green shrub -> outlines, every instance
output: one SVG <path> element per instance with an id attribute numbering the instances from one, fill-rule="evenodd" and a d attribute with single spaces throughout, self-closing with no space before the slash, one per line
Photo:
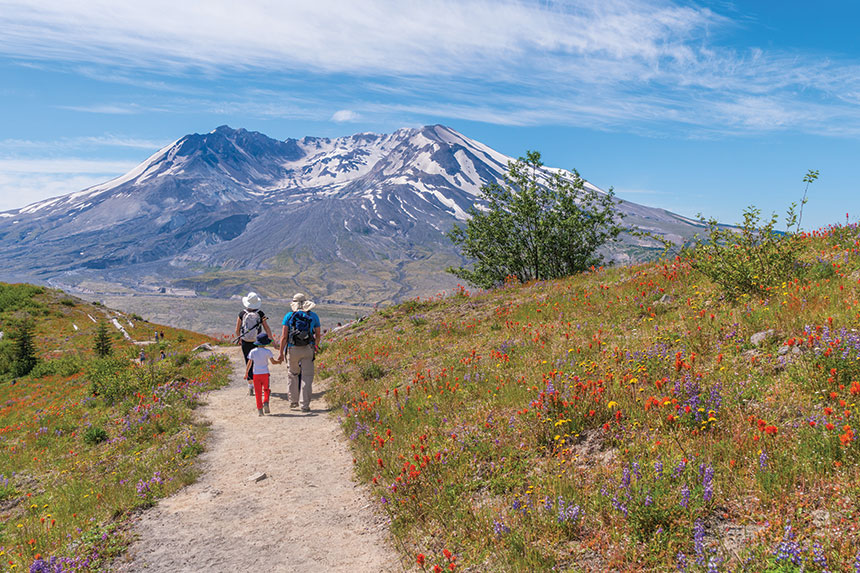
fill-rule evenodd
<path id="1" fill-rule="evenodd" d="M 89 445 L 95 445 L 105 441 L 108 439 L 108 435 L 106 431 L 102 428 L 98 426 L 91 426 L 85 431 L 84 436 L 84 442 Z"/>
<path id="2" fill-rule="evenodd" d="M 379 365 L 375 363 L 371 363 L 366 365 L 361 368 L 360 373 L 361 377 L 366 381 L 380 378 L 384 376 L 385 372 L 383 368 Z"/>
<path id="3" fill-rule="evenodd" d="M 33 378 L 41 378 L 54 375 L 65 377 L 71 376 L 82 371 L 84 366 L 83 361 L 77 354 L 66 354 L 62 356 L 52 360 L 39 361 L 30 373 Z"/>
<path id="4" fill-rule="evenodd" d="M 715 219 L 708 220 L 708 239 L 698 241 L 691 252 L 691 262 L 694 267 L 720 286 L 729 298 L 736 298 L 744 294 L 764 295 L 769 287 L 791 280 L 803 274 L 803 267 L 798 259 L 801 247 L 797 236 L 776 231 L 774 227 L 777 221 L 776 213 L 767 221 L 761 220 L 761 211 L 751 205 L 744 212 L 744 220 L 738 231 L 720 226 Z M 793 205 L 787 215 L 788 228 L 796 222 Z"/>
<path id="5" fill-rule="evenodd" d="M 132 376 L 130 364 L 127 360 L 110 357 L 91 360 L 86 369 L 86 375 L 89 382 L 89 390 L 92 395 L 101 397 L 107 403 L 113 403 L 135 392 L 137 385 Z"/>
<path id="6" fill-rule="evenodd" d="M 25 284 L 8 284 L 0 283 L 0 312 L 3 312 L 29 309 L 34 310 L 44 308 L 44 304 L 34 300 L 34 296 L 44 293 L 44 288 Z"/>
<path id="7" fill-rule="evenodd" d="M 74 299 L 68 298 L 64 298 L 60 300 L 60 304 L 61 304 L 68 307 L 75 307 L 76 303 Z"/>

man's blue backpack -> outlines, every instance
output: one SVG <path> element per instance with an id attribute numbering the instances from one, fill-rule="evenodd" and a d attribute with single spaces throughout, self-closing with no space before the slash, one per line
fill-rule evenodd
<path id="1" fill-rule="evenodd" d="M 294 311 L 288 322 L 288 343 L 293 346 L 305 346 L 314 343 L 313 330 L 313 319 L 306 311 Z"/>

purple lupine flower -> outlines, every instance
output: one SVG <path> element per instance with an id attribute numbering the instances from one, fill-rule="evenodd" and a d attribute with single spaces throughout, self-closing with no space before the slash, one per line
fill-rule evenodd
<path id="1" fill-rule="evenodd" d="M 681 488 L 681 499 L 679 503 L 683 508 L 687 509 L 688 507 L 690 496 L 690 490 L 687 484 L 683 484 Z"/>
<path id="2" fill-rule="evenodd" d="M 699 565 L 704 565 L 705 561 L 704 540 L 705 531 L 703 523 L 701 519 L 697 519 L 694 525 L 693 531 L 694 537 L 694 549 L 696 553 L 696 563 Z"/>
<path id="3" fill-rule="evenodd" d="M 685 555 L 683 552 L 679 552 L 676 557 L 676 567 L 677 571 L 682 572 L 686 571 L 687 564 L 687 560 Z"/>
<path id="4" fill-rule="evenodd" d="M 812 546 L 813 556 L 813 562 L 821 571 L 821 573 L 829 573 L 827 561 L 823 548 L 820 544 L 814 542 Z"/>
<path id="5" fill-rule="evenodd" d="M 720 559 L 713 555 L 709 557 L 708 562 L 707 568 L 708 573 L 718 573 L 719 569 L 718 566 Z"/>
<path id="6" fill-rule="evenodd" d="M 759 466 L 761 471 L 766 471 L 767 469 L 767 463 L 768 457 L 764 449 L 762 449 L 759 456 Z"/>
<path id="7" fill-rule="evenodd" d="M 641 480 L 641 474 L 640 467 L 639 463 L 634 461 L 632 464 L 632 470 L 633 474 L 637 480 Z"/>
<path id="8" fill-rule="evenodd" d="M 661 478 L 663 474 L 663 465 L 662 461 L 659 460 L 654 462 L 654 464 L 655 476 L 657 480 L 661 479 Z"/>
<path id="9" fill-rule="evenodd" d="M 510 532 L 510 528 L 506 526 L 503 522 L 498 520 L 494 520 L 494 524 L 493 526 L 494 532 L 497 537 L 500 537 L 505 534 Z"/>
<path id="10" fill-rule="evenodd" d="M 712 466 L 708 465 L 704 472 L 703 479 L 703 498 L 706 503 L 712 500 L 713 494 L 713 482 L 714 470 Z"/>
<path id="11" fill-rule="evenodd" d="M 631 481 L 630 471 L 629 467 L 625 465 L 622 472 L 622 476 L 620 484 L 623 489 L 629 489 Z"/>
<path id="12" fill-rule="evenodd" d="M 773 553 L 776 559 L 777 564 L 781 561 L 786 560 L 791 564 L 798 566 L 802 565 L 804 552 L 802 547 L 798 542 L 794 541 L 794 536 L 791 525 L 788 524 L 785 526 L 783 540 L 777 546 Z"/>

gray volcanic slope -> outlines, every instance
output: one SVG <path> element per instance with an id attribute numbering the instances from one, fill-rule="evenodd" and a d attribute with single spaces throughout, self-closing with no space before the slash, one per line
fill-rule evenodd
<path id="1" fill-rule="evenodd" d="M 335 139 L 309 137 L 278 141 L 256 132 L 222 126 L 207 134 L 188 135 L 161 150 L 126 175 L 88 189 L 0 214 L 0 254 L 4 261 L 2 279 L 30 280 L 68 287 L 98 280 L 145 292 L 164 285 L 199 290 L 217 295 L 232 294 L 261 281 L 269 281 L 268 294 L 286 297 L 294 288 L 306 289 L 319 298 L 355 302 L 386 302 L 410 296 L 434 294 L 457 283 L 443 268 L 463 262 L 444 233 L 457 221 L 466 221 L 466 212 L 478 199 L 481 186 L 501 180 L 510 158 L 449 128 L 437 125 L 416 129 L 401 129 L 391 134 L 361 134 Z M 697 223 L 667 211 L 619 201 L 618 209 L 627 215 L 625 223 L 681 243 L 702 229 Z M 655 241 L 627 237 L 610 255 L 620 261 L 643 258 L 657 249 Z"/>

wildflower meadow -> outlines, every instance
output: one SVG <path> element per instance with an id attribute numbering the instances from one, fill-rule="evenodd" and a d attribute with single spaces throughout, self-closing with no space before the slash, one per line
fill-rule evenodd
<path id="1" fill-rule="evenodd" d="M 217 357 L 197 358 L 189 351 L 210 338 L 186 331 L 158 326 L 51 290 L 33 286 L 0 284 L 0 372 L 5 372 L 0 389 L 0 571 L 104 571 L 130 540 L 126 529 L 130 515 L 189 483 L 197 476 L 192 461 L 203 449 L 207 429 L 194 421 L 190 413 L 205 392 L 225 384 L 229 365 Z M 7 362 L 15 360 L 15 334 L 23 323 L 31 324 L 36 361 L 28 375 L 13 377 Z M 98 328 L 107 323 L 110 337 L 101 340 L 101 357 L 93 350 Z M 148 346 L 135 346 L 130 340 L 152 341 Z M 156 344 L 153 340 L 156 328 L 162 336 Z M 142 348 L 146 360 L 139 361 Z"/>
<path id="2" fill-rule="evenodd" d="M 462 287 L 455 295 L 413 300 L 381 311 L 331 335 L 317 367 L 336 381 L 329 394 L 353 450 L 357 474 L 368 483 L 380 508 L 390 517 L 391 531 L 413 568 L 429 571 L 860 571 L 860 534 L 858 528 L 860 429 L 856 407 L 860 392 L 860 228 L 848 223 L 791 237 L 796 266 L 782 278 L 743 277 L 753 287 L 731 291 L 704 273 L 689 252 L 655 263 L 622 268 L 599 268 L 562 280 L 522 284 L 510 279 L 503 288 L 473 293 Z"/>

